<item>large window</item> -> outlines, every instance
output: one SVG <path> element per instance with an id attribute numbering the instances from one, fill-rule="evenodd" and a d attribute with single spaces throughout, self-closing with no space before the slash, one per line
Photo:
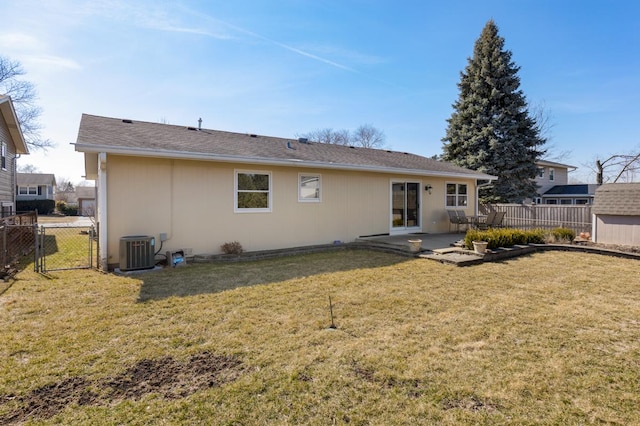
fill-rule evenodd
<path id="1" fill-rule="evenodd" d="M 32 186 L 21 186 L 20 185 L 18 194 L 21 195 L 38 195 L 38 187 Z"/>
<path id="2" fill-rule="evenodd" d="M 235 190 L 234 211 L 239 212 L 271 212 L 271 173 L 267 172 L 239 171 L 235 171 Z"/>
<path id="3" fill-rule="evenodd" d="M 299 174 L 298 191 L 298 202 L 321 202 L 321 176 L 318 174 L 304 174 Z"/>
<path id="4" fill-rule="evenodd" d="M 468 204 L 468 199 L 467 184 L 446 183 L 446 207 L 466 207 Z"/>

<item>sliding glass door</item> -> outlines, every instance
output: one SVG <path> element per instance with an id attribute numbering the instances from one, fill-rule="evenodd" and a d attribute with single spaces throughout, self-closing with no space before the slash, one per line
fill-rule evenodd
<path id="1" fill-rule="evenodd" d="M 416 182 L 391 182 L 391 227 L 392 231 L 400 231 L 412 229 L 414 230 L 420 228 L 420 183 Z"/>

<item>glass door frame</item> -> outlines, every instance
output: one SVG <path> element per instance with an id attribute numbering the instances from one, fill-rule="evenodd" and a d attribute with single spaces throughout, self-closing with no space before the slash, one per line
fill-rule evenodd
<path id="1" fill-rule="evenodd" d="M 396 179 L 390 179 L 390 221 L 389 223 L 390 235 L 399 234 L 405 234 L 413 232 L 422 232 L 422 182 L 418 180 Z M 407 187 L 408 184 L 416 184 L 416 197 L 417 207 L 414 209 L 407 208 L 409 201 Z M 402 208 L 393 204 L 399 200 L 394 199 L 394 190 L 398 185 L 402 185 Z M 408 226 L 409 210 L 415 210 L 415 220 L 417 225 Z M 402 217 L 397 217 L 399 213 Z M 401 223 L 397 223 L 400 219 Z"/>

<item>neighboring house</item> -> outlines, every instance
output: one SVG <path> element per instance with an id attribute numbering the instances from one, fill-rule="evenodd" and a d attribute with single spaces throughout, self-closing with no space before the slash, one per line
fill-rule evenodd
<path id="1" fill-rule="evenodd" d="M 13 104 L 9 96 L 0 95 L 0 216 L 4 217 L 12 215 L 16 213 L 16 167 L 16 160 L 21 155 L 28 154 L 28 149 L 21 130 Z"/>
<path id="2" fill-rule="evenodd" d="M 574 184 L 570 185 L 557 185 L 552 187 L 540 196 L 541 204 L 577 205 L 593 204 L 595 192 L 599 185 L 593 184 Z"/>
<path id="3" fill-rule="evenodd" d="M 587 184 L 568 184 L 568 173 L 577 169 L 575 166 L 543 160 L 540 160 L 535 163 L 538 167 L 538 174 L 535 180 L 539 187 L 538 191 L 538 195 L 535 200 L 536 204 L 561 205 L 577 205 L 592 204 L 597 185 Z"/>
<path id="4" fill-rule="evenodd" d="M 95 207 L 96 199 L 96 188 L 93 186 L 76 186 L 75 190 L 78 207 L 78 214 L 82 216 L 94 216 L 96 211 Z"/>
<path id="5" fill-rule="evenodd" d="M 54 174 L 30 173 L 17 173 L 16 198 L 17 201 L 48 200 L 55 200 L 55 193 L 56 183 Z"/>
<path id="6" fill-rule="evenodd" d="M 370 235 L 448 232 L 449 222 L 447 209 L 465 210 L 467 216 L 477 213 L 477 188 L 497 177 L 409 153 L 316 143 L 301 139 L 289 139 L 101 117 L 83 114 L 75 150 L 85 154 L 86 179 L 96 179 L 97 195 L 97 211 L 102 267 L 118 265 L 120 238 L 133 235 L 162 236 L 164 250 L 184 249 L 186 253 L 220 253 L 222 244 L 238 240 L 246 250 L 251 251 L 354 241 L 357 237 Z"/>
<path id="7" fill-rule="evenodd" d="M 602 185 L 595 191 L 595 199 L 592 211 L 593 215 L 592 234 L 593 241 L 597 243 L 633 246 L 640 246 L 640 183 L 615 183 Z"/>

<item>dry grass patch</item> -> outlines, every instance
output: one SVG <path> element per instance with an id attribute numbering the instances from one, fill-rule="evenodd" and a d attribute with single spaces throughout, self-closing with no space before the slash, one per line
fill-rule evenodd
<path id="1" fill-rule="evenodd" d="M 541 253 L 511 261 L 461 268 L 420 260 L 408 260 L 384 253 L 347 251 L 235 264 L 195 265 L 129 278 L 79 271 L 59 272 L 51 281 L 24 270 L 17 281 L 0 299 L 0 324 L 5 342 L 0 348 L 0 424 L 26 408 L 26 398 L 35 391 L 57 384 L 71 387 L 72 401 L 49 415 L 25 414 L 24 419 L 55 423 L 109 423 L 146 424 L 151 422 L 241 424 L 365 424 L 468 423 L 517 424 L 634 423 L 640 413 L 640 273 L 637 261 L 574 253 Z M 136 366 L 178 366 L 183 378 L 189 371 L 215 371 L 215 365 L 193 370 L 189 363 L 206 353 L 214 359 L 234 360 L 222 380 L 194 388 L 149 386 L 135 395 L 113 393 L 113 377 L 125 382 Z M 338 330 L 329 330 L 328 295 L 332 296 Z M 97 395 L 93 403 L 82 403 L 79 388 Z"/>

